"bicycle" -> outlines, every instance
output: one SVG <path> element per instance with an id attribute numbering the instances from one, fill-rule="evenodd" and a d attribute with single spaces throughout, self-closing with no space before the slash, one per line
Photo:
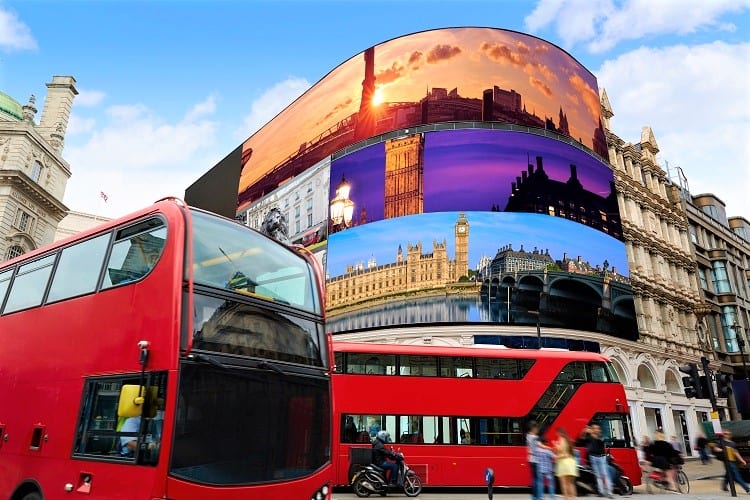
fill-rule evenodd
<path id="1" fill-rule="evenodd" d="M 652 495 L 657 490 L 663 490 L 670 491 L 669 482 L 664 471 L 660 469 L 653 469 L 648 475 L 646 486 L 647 492 Z M 675 483 L 678 492 L 684 494 L 688 494 L 690 490 L 689 480 L 681 465 L 672 465 L 676 468 Z"/>

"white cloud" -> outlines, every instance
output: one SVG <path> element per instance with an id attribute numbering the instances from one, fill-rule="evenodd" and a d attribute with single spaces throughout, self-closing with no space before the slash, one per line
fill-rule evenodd
<path id="1" fill-rule="evenodd" d="M 32 35 L 29 27 L 18 18 L 16 14 L 0 6 L 0 50 L 8 51 L 27 50 L 35 50 L 37 47 L 37 43 Z"/>
<path id="2" fill-rule="evenodd" d="M 216 109 L 216 99 L 214 95 L 210 95 L 203 101 L 196 104 L 185 116 L 184 121 L 187 122 L 193 122 L 205 116 L 208 116 L 214 113 Z"/>
<path id="3" fill-rule="evenodd" d="M 252 103 L 250 112 L 245 118 L 243 122 L 243 127 L 235 133 L 240 140 L 244 140 L 255 132 L 267 123 L 308 89 L 310 88 L 310 83 L 306 80 L 302 78 L 290 77 L 267 90 Z"/>
<path id="4" fill-rule="evenodd" d="M 525 20 L 526 28 L 533 32 L 553 25 L 567 49 L 574 44 L 587 42 L 590 52 L 600 53 L 610 49 L 625 40 L 634 40 L 649 36 L 665 34 L 687 34 L 708 28 L 731 32 L 737 28 L 730 22 L 720 21 L 722 16 L 743 11 L 750 8 L 750 0 L 617 0 L 541 0 L 535 9 Z"/>
<path id="5" fill-rule="evenodd" d="M 66 137 L 73 136 L 90 132 L 95 128 L 96 120 L 92 118 L 85 118 L 80 116 L 73 112 L 70 117 L 66 131 Z"/>
<path id="6" fill-rule="evenodd" d="M 531 32 L 535 32 L 550 25 L 555 25 L 559 36 L 562 40 L 565 47 L 569 47 L 581 42 L 590 40 L 597 35 L 597 26 L 608 14 L 616 9 L 615 5 L 609 0 L 541 0 L 532 13 L 525 18 L 525 28 Z"/>
<path id="7" fill-rule="evenodd" d="M 687 177 L 691 193 L 712 192 L 726 203 L 728 214 L 750 218 L 750 198 L 746 195 L 750 187 L 750 169 L 746 166 L 750 154 L 750 73 L 747 69 L 750 58 L 750 43 L 734 44 L 716 42 L 697 46 L 675 46 L 659 49 L 641 48 L 605 62 L 596 73 L 600 88 L 605 88 L 614 113 L 611 123 L 612 130 L 625 141 L 638 142 L 642 126 L 652 126 L 660 150 L 659 159 L 663 166 L 681 167 Z"/>
<path id="8" fill-rule="evenodd" d="M 74 102 L 74 106 L 91 107 L 97 106 L 102 103 L 106 96 L 106 93 L 101 91 L 79 89 L 79 94 L 75 97 Z"/>
<path id="9" fill-rule="evenodd" d="M 143 104 L 110 106 L 107 110 L 104 123 L 84 138 L 73 136 L 62 153 L 71 166 L 72 176 L 67 185 L 64 202 L 70 209 L 113 217 L 122 215 L 148 205 L 165 196 L 172 195 L 183 197 L 185 188 L 220 158 L 214 151 L 217 141 L 218 124 L 208 118 L 214 110 L 212 96 L 188 109 L 183 119 L 175 123 L 168 123 Z M 84 129 L 92 123 L 85 119 L 70 120 L 75 128 Z M 99 192 L 105 192 L 109 199 L 105 204 Z"/>

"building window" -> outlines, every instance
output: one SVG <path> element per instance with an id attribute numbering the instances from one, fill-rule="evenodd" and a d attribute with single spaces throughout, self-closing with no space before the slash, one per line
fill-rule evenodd
<path id="1" fill-rule="evenodd" d="M 697 270 L 698 278 L 699 276 L 700 285 L 703 290 L 708 290 L 707 279 L 706 281 L 705 273 L 703 269 L 699 267 Z"/>
<path id="2" fill-rule="evenodd" d="M 313 218 L 312 213 L 308 213 L 307 216 L 307 228 L 312 227 L 313 222 Z"/>
<path id="3" fill-rule="evenodd" d="M 16 215 L 14 223 L 14 227 L 18 229 L 19 231 L 29 233 L 30 235 L 33 225 L 33 219 L 31 215 L 23 210 L 17 209 Z"/>
<path id="4" fill-rule="evenodd" d="M 721 323 L 725 341 L 726 349 L 729 353 L 739 352 L 737 341 L 737 334 L 733 327 L 736 321 L 736 316 L 734 306 L 722 306 Z"/>
<path id="5" fill-rule="evenodd" d="M 711 273 L 712 284 L 714 289 L 714 292 L 718 294 L 723 293 L 731 293 L 731 288 L 726 269 L 726 263 L 723 261 L 714 261 Z"/>
<path id="6" fill-rule="evenodd" d="M 31 177 L 34 182 L 38 182 L 39 181 L 42 169 L 42 166 L 40 162 L 36 161 L 33 166 L 32 168 Z"/>
<path id="7" fill-rule="evenodd" d="M 307 212 L 312 212 L 313 206 L 313 204 L 312 199 L 308 199 L 306 204 L 306 208 Z"/>
<path id="8" fill-rule="evenodd" d="M 16 245 L 9 247 L 7 254 L 7 260 L 9 260 L 21 255 L 25 253 L 23 248 L 20 246 Z"/>

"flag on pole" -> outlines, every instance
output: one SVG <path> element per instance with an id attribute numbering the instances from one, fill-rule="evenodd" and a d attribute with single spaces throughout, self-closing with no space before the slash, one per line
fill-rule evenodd
<path id="1" fill-rule="evenodd" d="M 108 200 L 108 196 L 102 191 L 100 191 L 100 197 L 104 200 L 105 204 Z"/>

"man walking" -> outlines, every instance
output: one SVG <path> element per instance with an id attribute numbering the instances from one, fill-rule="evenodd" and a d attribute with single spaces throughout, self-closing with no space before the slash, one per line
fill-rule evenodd
<path id="1" fill-rule="evenodd" d="M 608 460 L 603 439 L 601 437 L 601 429 L 599 425 L 595 424 L 588 427 L 585 431 L 586 448 L 588 460 L 593 470 L 597 480 L 597 484 L 600 495 L 612 498 L 612 484 L 609 473 Z"/>
<path id="2" fill-rule="evenodd" d="M 723 435 L 719 442 L 719 446 L 714 450 L 723 453 L 727 468 L 727 471 L 722 482 L 722 490 L 727 491 L 728 483 L 730 479 L 729 474 L 731 474 L 731 479 L 742 487 L 746 493 L 750 493 L 750 487 L 742 478 L 737 468 L 737 461 L 745 466 L 746 462 L 737 450 L 736 445 L 731 439 L 731 431 L 724 429 L 722 431 Z"/>
<path id="3" fill-rule="evenodd" d="M 539 441 L 538 433 L 539 429 L 536 421 L 529 421 L 526 437 L 527 456 L 531 477 L 531 494 L 532 500 L 540 500 L 543 494 L 542 477 L 537 461 Z"/>

